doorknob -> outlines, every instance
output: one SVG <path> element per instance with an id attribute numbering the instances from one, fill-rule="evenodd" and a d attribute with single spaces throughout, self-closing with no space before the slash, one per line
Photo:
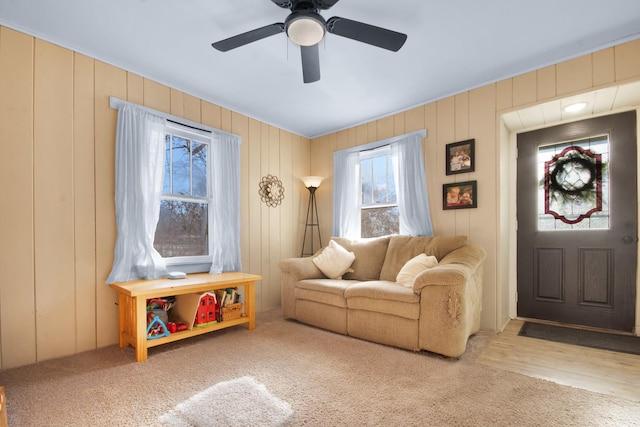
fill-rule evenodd
<path id="1" fill-rule="evenodd" d="M 626 235 L 622 238 L 622 239 L 625 244 L 629 244 L 633 243 L 636 239 L 635 240 L 632 236 Z"/>

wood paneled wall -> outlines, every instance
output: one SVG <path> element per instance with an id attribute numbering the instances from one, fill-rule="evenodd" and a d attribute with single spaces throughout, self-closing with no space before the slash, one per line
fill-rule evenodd
<path id="1" fill-rule="evenodd" d="M 508 242 L 501 240 L 509 219 L 505 210 L 505 191 L 509 189 L 508 181 L 511 177 L 501 180 L 501 169 L 508 166 L 501 162 L 501 139 L 509 136 L 501 124 L 500 116 L 506 112 L 588 91 L 640 79 L 640 40 L 636 40 L 472 90 L 352 128 L 313 139 L 311 143 L 312 159 L 311 174 L 329 177 L 317 191 L 321 222 L 325 217 L 327 226 L 322 228 L 323 241 L 331 236 L 333 156 L 334 151 L 376 141 L 426 128 L 427 136 L 423 141 L 424 160 L 431 215 L 436 235 L 467 235 L 470 241 L 483 245 L 488 254 L 485 266 L 482 323 L 482 328 L 494 330 L 502 328 L 508 317 L 509 288 L 506 256 L 509 252 Z M 447 176 L 445 172 L 445 144 L 475 137 L 476 145 L 476 168 L 474 172 Z M 477 209 L 443 211 L 442 206 L 442 183 L 478 180 Z"/>
<path id="2" fill-rule="evenodd" d="M 0 370 L 93 349 L 117 343 L 117 317 L 116 294 L 104 283 L 111 267 L 116 236 L 114 195 L 115 183 L 115 135 L 117 112 L 109 107 L 109 97 L 113 96 L 241 136 L 241 245 L 243 270 L 264 276 L 256 289 L 257 311 L 278 307 L 280 300 L 280 280 L 277 265 L 280 258 L 299 255 L 307 193 L 299 178 L 310 173 L 310 141 L 132 73 L 0 25 L 0 180 L 3 184 L 2 208 L 0 212 Z M 258 192 L 258 182 L 266 174 L 277 175 L 285 185 L 285 199 L 278 208 L 269 208 L 261 202 Z"/>

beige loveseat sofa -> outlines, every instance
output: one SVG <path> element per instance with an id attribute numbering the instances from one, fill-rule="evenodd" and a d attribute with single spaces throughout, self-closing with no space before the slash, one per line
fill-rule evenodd
<path id="1" fill-rule="evenodd" d="M 283 259 L 280 263 L 282 312 L 285 317 L 328 330 L 379 343 L 416 351 L 425 350 L 450 357 L 457 357 L 465 352 L 468 337 L 479 330 L 482 294 L 482 279 L 485 251 L 476 244 L 468 243 L 465 236 L 445 237 L 418 237 L 394 235 L 373 239 L 351 240 L 336 237 L 332 239 L 342 247 L 355 255 L 351 268 L 341 279 L 328 279 L 313 261 L 313 257 Z M 435 256 L 438 266 L 422 270 L 413 281 L 400 284 L 396 281 L 398 274 L 408 262 L 420 254 Z"/>

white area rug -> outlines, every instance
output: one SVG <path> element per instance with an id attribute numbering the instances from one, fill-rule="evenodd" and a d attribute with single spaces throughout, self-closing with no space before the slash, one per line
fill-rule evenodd
<path id="1" fill-rule="evenodd" d="M 246 376 L 232 380 L 219 383 L 191 397 L 160 417 L 160 421 L 167 426 L 176 427 L 234 426 L 282 426 L 293 413 L 289 404 L 272 395 L 265 386 L 251 377 Z"/>

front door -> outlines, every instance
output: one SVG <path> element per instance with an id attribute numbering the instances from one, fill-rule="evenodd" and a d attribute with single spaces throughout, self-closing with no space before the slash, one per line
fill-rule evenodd
<path id="1" fill-rule="evenodd" d="M 627 112 L 585 120 L 519 134 L 517 140 L 517 246 L 518 316 L 631 332 L 635 323 L 637 241 L 636 112 Z"/>

